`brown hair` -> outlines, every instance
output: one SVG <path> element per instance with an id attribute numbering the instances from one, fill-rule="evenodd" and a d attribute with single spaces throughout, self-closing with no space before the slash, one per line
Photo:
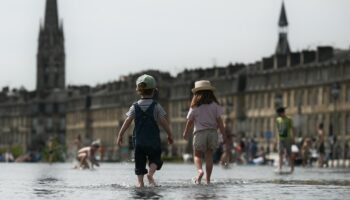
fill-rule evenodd
<path id="1" fill-rule="evenodd" d="M 137 86 L 136 90 L 138 93 L 138 94 L 143 96 L 145 95 L 147 96 L 152 95 L 154 89 L 144 89 L 146 88 L 146 84 L 142 82 L 143 83 L 139 83 Z"/>
<path id="2" fill-rule="evenodd" d="M 215 103 L 219 104 L 217 99 L 214 94 L 213 91 L 209 90 L 200 90 L 195 93 L 192 99 L 191 106 L 191 108 L 198 107 L 203 104 L 209 104 L 213 102 L 217 102 Z"/>

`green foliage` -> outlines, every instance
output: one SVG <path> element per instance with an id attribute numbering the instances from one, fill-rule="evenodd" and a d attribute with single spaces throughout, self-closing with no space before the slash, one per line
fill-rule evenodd
<path id="1" fill-rule="evenodd" d="M 58 139 L 56 138 L 49 140 L 48 144 L 44 149 L 42 153 L 44 161 L 52 163 L 53 162 L 64 162 L 65 160 L 65 150 L 66 150 L 64 145 L 60 144 Z"/>
<path id="2" fill-rule="evenodd" d="M 12 154 L 14 157 L 15 158 L 16 158 L 24 153 L 24 151 L 21 145 L 14 145 L 10 146 L 10 149 L 9 149 Z M 3 147 L 1 148 L 0 149 L 0 155 L 4 154 L 6 151 L 7 153 L 8 147 Z"/>
<path id="3" fill-rule="evenodd" d="M 4 154 L 5 153 L 7 148 L 3 147 L 1 148 L 0 149 L 0 155 Z"/>
<path id="4" fill-rule="evenodd" d="M 23 154 L 24 152 L 24 151 L 21 145 L 15 145 L 11 147 L 11 152 L 14 157 L 15 158 L 16 158 Z"/>

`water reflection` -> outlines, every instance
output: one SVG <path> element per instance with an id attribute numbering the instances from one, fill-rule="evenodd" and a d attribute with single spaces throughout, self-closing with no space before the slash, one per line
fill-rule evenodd
<path id="1" fill-rule="evenodd" d="M 135 176 L 129 171 L 134 165 L 116 164 L 112 164 L 104 163 L 104 166 L 95 171 L 79 171 L 71 169 L 71 164 L 52 165 L 51 166 L 43 164 L 33 165 L 0 165 L 1 170 L 0 177 L 0 195 L 1 199 L 19 200 L 26 199 L 41 199 L 45 200 L 68 199 L 75 199 L 79 200 L 88 199 L 111 199 L 115 200 L 132 199 L 238 199 L 246 200 L 255 199 L 262 199 L 266 200 L 275 199 L 291 200 L 300 199 L 316 200 L 323 199 L 331 200 L 336 199 L 349 199 L 350 193 L 350 181 L 349 170 L 317 169 L 307 169 L 297 168 L 296 173 L 289 176 L 279 176 L 274 173 L 272 167 L 261 167 L 257 168 L 249 167 L 236 167 L 231 170 L 221 170 L 221 168 L 216 168 L 213 181 L 211 185 L 197 185 L 193 184 L 190 178 L 193 173 L 193 166 L 189 165 L 175 165 L 168 164 L 167 169 L 160 172 L 157 178 L 160 187 L 147 187 L 142 189 L 138 189 L 134 187 Z"/>
<path id="2" fill-rule="evenodd" d="M 207 199 L 224 199 L 228 198 L 226 197 L 217 185 L 213 184 L 209 185 L 200 185 L 197 187 L 193 188 L 193 193 L 191 192 L 188 193 L 190 194 L 188 197 L 188 199 L 194 199 L 198 200 Z"/>
<path id="3" fill-rule="evenodd" d="M 137 188 L 133 190 L 132 191 L 132 195 L 131 193 L 132 198 L 137 199 L 160 199 L 164 196 L 160 195 L 160 189 L 158 188 Z"/>
<path id="4" fill-rule="evenodd" d="M 34 193 L 34 194 L 38 196 L 39 197 L 57 197 L 58 194 L 59 196 L 60 191 L 58 187 L 57 188 L 57 184 L 59 181 L 58 179 L 51 177 L 47 177 L 43 178 L 40 178 L 36 180 L 36 183 L 34 189 L 33 187 Z"/>
<path id="5" fill-rule="evenodd" d="M 57 180 L 59 179 L 49 177 L 47 178 L 42 178 L 37 180 L 38 184 L 42 185 L 43 184 L 47 184 L 54 183 L 60 180 Z"/>

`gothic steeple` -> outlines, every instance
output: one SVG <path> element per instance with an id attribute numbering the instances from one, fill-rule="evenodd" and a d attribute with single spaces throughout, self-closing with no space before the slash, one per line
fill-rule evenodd
<path id="1" fill-rule="evenodd" d="M 45 19 L 45 28 L 57 28 L 57 30 L 59 26 L 58 21 L 59 23 L 58 17 L 57 0 L 47 0 L 46 4 Z"/>
<path id="2" fill-rule="evenodd" d="M 280 15 L 278 23 L 279 29 L 279 36 L 278 43 L 276 49 L 276 55 L 286 55 L 290 53 L 290 49 L 288 40 L 287 36 L 288 32 L 288 22 L 284 5 L 284 2 L 282 2 L 282 6 Z"/>
<path id="3" fill-rule="evenodd" d="M 46 0 L 46 6 L 44 24 L 41 24 L 39 35 L 39 41 L 37 57 L 37 91 L 50 91 L 54 89 L 65 89 L 65 61 L 64 40 L 63 27 L 59 23 L 58 11 L 57 4 L 57 0 Z"/>
<path id="4" fill-rule="evenodd" d="M 284 1 L 282 4 L 282 6 L 280 16 L 278 24 L 280 27 L 284 27 L 288 26 L 288 22 L 285 9 L 284 5 Z"/>

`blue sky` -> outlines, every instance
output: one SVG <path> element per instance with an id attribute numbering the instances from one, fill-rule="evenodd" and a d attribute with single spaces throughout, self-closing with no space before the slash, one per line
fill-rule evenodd
<path id="1" fill-rule="evenodd" d="M 66 84 L 85 84 L 94 85 L 118 79 L 122 75 L 148 69 L 158 69 L 176 74 L 186 68 L 211 67 L 214 63 L 220 66 L 237 62 L 250 63 L 259 60 L 264 56 L 269 56 L 274 52 L 278 35 L 277 23 L 282 1 L 276 0 L 145 0 L 58 0 L 60 17 L 64 22 L 66 59 Z M 30 90 L 35 89 L 37 44 L 39 25 L 44 16 L 45 0 L 0 0 L 0 22 L 1 26 L 0 37 L 0 88 L 8 85 L 15 87 L 23 86 Z M 350 43 L 350 28 L 349 24 L 350 14 L 350 0 L 285 0 L 285 4 L 289 23 L 289 36 L 290 46 L 293 51 L 304 49 L 315 49 L 317 45 L 330 45 L 344 49 L 349 49 Z"/>

